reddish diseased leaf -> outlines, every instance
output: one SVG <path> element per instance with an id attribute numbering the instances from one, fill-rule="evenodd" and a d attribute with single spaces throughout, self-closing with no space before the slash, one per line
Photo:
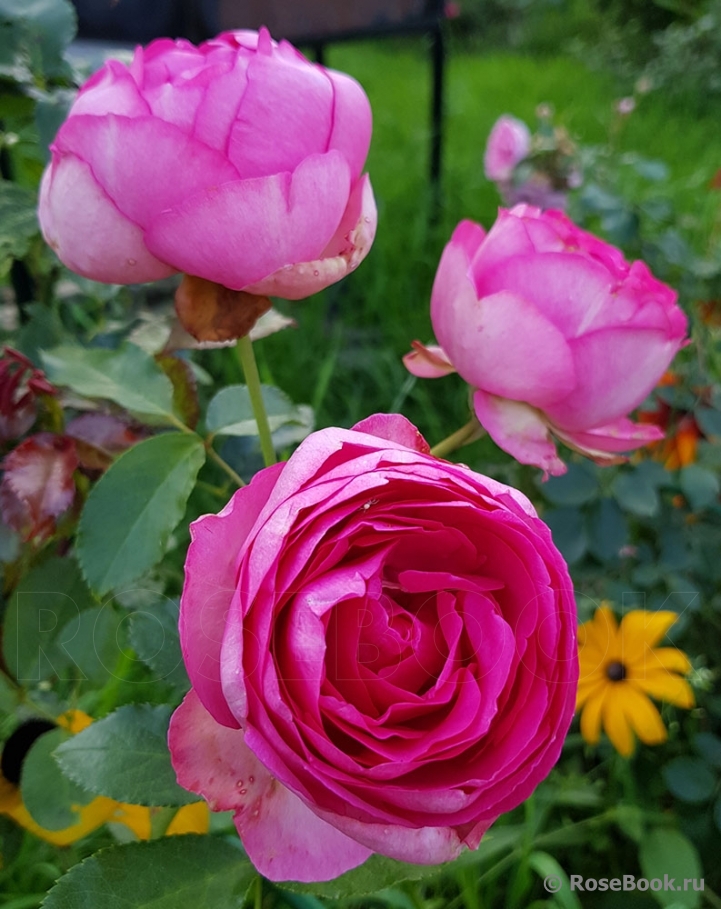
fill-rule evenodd
<path id="1" fill-rule="evenodd" d="M 0 358 L 0 444 L 19 438 L 27 432 L 35 421 L 37 409 L 36 402 L 37 397 L 44 394 L 55 395 L 57 390 L 47 380 L 43 372 L 35 367 L 24 355 L 10 347 L 5 347 Z"/>
<path id="2" fill-rule="evenodd" d="M 149 433 L 144 427 L 131 425 L 128 421 L 113 415 L 95 412 L 82 414 L 69 422 L 66 428 L 66 435 L 74 439 L 80 465 L 87 470 L 105 470 L 118 454 L 147 437 Z"/>
<path id="3" fill-rule="evenodd" d="M 73 474 L 79 464 L 74 441 L 68 437 L 47 433 L 39 433 L 25 440 L 2 461 L 4 473 L 0 487 L 0 511 L 5 522 L 27 542 L 33 539 L 46 539 L 55 531 L 55 519 L 71 506 L 75 493 Z"/>

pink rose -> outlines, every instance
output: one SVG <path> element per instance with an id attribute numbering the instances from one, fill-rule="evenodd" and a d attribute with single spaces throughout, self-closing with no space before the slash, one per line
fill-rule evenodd
<path id="1" fill-rule="evenodd" d="M 484 170 L 487 178 L 495 182 L 504 182 L 510 180 L 515 167 L 528 156 L 531 148 L 531 133 L 524 122 L 510 115 L 504 114 L 496 121 L 489 135 L 484 156 Z"/>
<path id="2" fill-rule="evenodd" d="M 453 859 L 464 845 L 474 848 L 494 819 L 526 799 L 556 762 L 574 710 L 577 675 L 575 603 L 566 565 L 528 500 L 521 493 L 461 466 L 434 458 L 416 428 L 400 415 L 375 415 L 349 430 L 331 428 L 311 434 L 286 463 L 264 469 L 219 513 L 194 522 L 181 604 L 180 633 L 192 689 L 173 717 L 168 741 L 180 785 L 204 796 L 215 810 L 232 810 L 246 851 L 260 872 L 272 880 L 326 881 L 363 862 L 373 851 L 409 862 L 431 864 Z"/>
<path id="3" fill-rule="evenodd" d="M 376 210 L 369 178 L 361 175 L 371 139 L 371 110 L 361 86 L 348 76 L 311 64 L 286 41 L 276 45 L 265 30 L 226 33 L 197 47 L 184 40 L 161 39 L 137 50 L 129 68 L 111 59 L 82 88 L 52 146 L 52 160 L 42 180 L 39 214 L 43 235 L 67 266 L 88 278 L 122 284 L 156 280 L 181 271 L 233 289 L 300 299 L 340 279 L 364 259 L 375 234 Z"/>
<path id="4" fill-rule="evenodd" d="M 654 277 L 643 262 L 627 263 L 619 250 L 577 227 L 563 213 L 519 205 L 510 211 L 502 210 L 489 234 L 471 221 L 460 222 L 443 253 L 432 290 L 431 319 L 440 348 L 414 344 L 415 351 L 405 357 L 405 365 L 415 376 L 434 377 L 457 371 L 475 389 L 473 403 L 477 417 L 496 443 L 522 463 L 537 465 L 553 475 L 567 470 L 557 455 L 551 433 L 572 448 L 600 462 L 618 461 L 618 455 L 663 437 L 658 427 L 635 424 L 625 416 L 642 402 L 657 383 L 685 339 L 687 319 L 676 303 L 676 293 Z"/>

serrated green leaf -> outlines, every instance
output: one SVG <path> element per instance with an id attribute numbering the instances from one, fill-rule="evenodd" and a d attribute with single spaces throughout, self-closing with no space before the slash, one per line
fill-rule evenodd
<path id="1" fill-rule="evenodd" d="M 71 869 L 50 891 L 42 904 L 43 909 L 168 909 L 190 907 L 194 909 L 241 909 L 249 885 L 256 877 L 255 871 L 236 844 L 222 838 L 189 834 L 140 843 L 133 843 L 102 850 Z"/>
<path id="2" fill-rule="evenodd" d="M 198 801 L 198 796 L 183 789 L 177 784 L 175 773 L 171 765 L 167 742 L 167 734 L 172 708 L 166 705 L 155 706 L 147 705 L 124 706 L 75 735 L 56 749 L 55 757 L 64 773 L 73 780 L 91 792 L 129 803 L 150 806 L 180 806 Z"/>
<path id="3" fill-rule="evenodd" d="M 178 628 L 179 607 L 177 601 L 166 599 L 159 599 L 152 608 L 138 609 L 130 615 L 130 643 L 138 658 L 153 670 L 156 680 L 168 682 L 181 692 L 187 691 L 190 685 L 184 666 L 180 644 Z"/>
<path id="4" fill-rule="evenodd" d="M 206 416 L 206 426 L 210 434 L 241 437 L 246 436 L 256 436 L 258 432 L 247 387 L 243 385 L 234 385 L 221 389 L 210 402 Z M 276 448 L 300 441 L 313 430 L 314 420 L 312 409 L 306 405 L 295 405 L 286 394 L 276 387 L 263 385 L 261 390 L 270 428 Z M 292 427 L 294 431 L 287 432 Z"/>
<path id="5" fill-rule="evenodd" d="M 103 606 L 87 610 L 70 620 L 63 629 L 64 648 L 81 673 L 80 678 L 100 686 L 113 677 L 115 668 L 121 655 L 121 645 L 125 616 L 114 610 L 111 603 L 107 603 Z"/>
<path id="6" fill-rule="evenodd" d="M 69 622 L 94 605 L 95 601 L 82 578 L 77 563 L 71 558 L 54 557 L 31 570 L 20 582 L 9 598 L 3 633 L 3 653 L 6 663 L 17 680 L 21 682 L 34 682 L 53 677 L 70 680 L 84 677 L 65 647 L 71 636 L 64 631 Z"/>
<path id="7" fill-rule="evenodd" d="M 660 506 L 660 500 L 656 488 L 644 474 L 637 471 L 630 471 L 617 474 L 612 485 L 612 491 L 618 503 L 623 510 L 644 517 L 652 517 L 657 514 Z"/>
<path id="8" fill-rule="evenodd" d="M 29 252 L 30 242 L 39 230 L 36 211 L 37 201 L 35 194 L 11 181 L 0 180 L 0 274 L 5 274 L 9 268 L 13 259 L 21 258 Z"/>
<path id="9" fill-rule="evenodd" d="M 41 353 L 43 367 L 50 381 L 57 385 L 67 387 L 79 394 L 92 399 L 106 399 L 114 402 L 140 418 L 150 421 L 168 424 L 173 423 L 173 387 L 171 381 L 151 356 L 135 345 L 126 344 L 118 350 L 110 350 L 67 345 L 63 345 Z"/>
<path id="10" fill-rule="evenodd" d="M 701 895 L 699 891 L 678 889 L 680 883 L 682 887 L 684 879 L 698 880 L 703 878 L 703 869 L 696 849 L 689 839 L 679 831 L 669 828 L 657 828 L 650 831 L 641 843 L 639 851 L 639 860 L 644 877 L 649 880 L 658 879 L 664 882 L 665 876 L 675 880 L 675 890 L 663 889 L 653 892 L 653 896 L 664 906 L 670 906 L 675 903 L 693 909 L 699 905 Z"/>
<path id="11" fill-rule="evenodd" d="M 21 793 L 25 806 L 35 821 L 41 826 L 51 830 L 60 830 L 75 824 L 79 821 L 78 813 L 72 806 L 84 806 L 96 797 L 80 787 L 63 774 L 51 753 L 61 744 L 71 739 L 72 735 L 62 728 L 58 728 L 45 733 L 37 739 L 28 752 L 22 764 Z"/>
<path id="12" fill-rule="evenodd" d="M 77 555 L 88 584 L 101 595 L 132 581 L 154 566 L 163 556 L 170 534 L 182 517 L 198 472 L 205 459 L 205 449 L 199 437 L 193 434 L 170 432 L 144 440 L 121 455 L 111 466 L 92 490 L 87 500 L 80 519 L 77 543 Z"/>
<path id="13" fill-rule="evenodd" d="M 693 804 L 703 803 L 711 797 L 715 789 L 716 781 L 714 775 L 705 762 L 697 758 L 684 756 L 675 758 L 663 767 L 663 775 L 670 792 L 682 801 Z"/>
<path id="14" fill-rule="evenodd" d="M 717 501 L 721 490 L 718 477 L 711 471 L 697 465 L 693 464 L 683 468 L 680 473 L 680 485 L 683 493 L 693 511 L 699 511 Z"/>

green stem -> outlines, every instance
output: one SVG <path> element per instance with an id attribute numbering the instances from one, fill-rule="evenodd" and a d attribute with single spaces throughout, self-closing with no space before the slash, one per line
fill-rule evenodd
<path id="1" fill-rule="evenodd" d="M 475 417 L 458 430 L 440 442 L 431 449 L 431 454 L 437 457 L 442 458 L 459 448 L 479 438 L 483 430 Z"/>
<path id="2" fill-rule="evenodd" d="M 262 909 L 263 899 L 263 879 L 259 875 L 256 881 L 256 886 L 254 898 L 254 909 Z"/>
<path id="3" fill-rule="evenodd" d="M 211 444 L 206 444 L 206 450 L 208 455 L 237 485 L 239 487 L 246 485 L 242 478 L 237 473 L 213 448 Z"/>
<path id="4" fill-rule="evenodd" d="M 270 466 L 276 463 L 276 458 L 266 412 L 262 396 L 260 379 L 250 337 L 247 335 L 237 341 L 236 350 L 245 378 L 255 419 L 257 424 L 262 452 L 265 465 Z"/>

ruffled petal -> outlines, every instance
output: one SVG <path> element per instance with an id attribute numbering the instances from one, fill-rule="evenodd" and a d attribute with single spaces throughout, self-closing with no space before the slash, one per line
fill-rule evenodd
<path id="1" fill-rule="evenodd" d="M 558 456 L 547 425 L 538 411 L 524 403 L 494 396 L 479 390 L 473 394 L 473 405 L 477 418 L 497 445 L 510 454 L 521 463 L 534 465 L 542 469 L 546 474 L 561 475 L 565 473 L 567 468 Z"/>
<path id="2" fill-rule="evenodd" d="M 97 183 L 125 216 L 145 230 L 149 227 L 158 213 L 182 204 L 197 193 L 210 192 L 224 183 L 238 179 L 238 173 L 222 154 L 197 141 L 176 126 L 154 117 L 134 118 L 109 115 L 104 117 L 76 116 L 68 119 L 59 132 L 54 146 L 58 155 L 74 154 L 89 166 Z M 168 249 L 161 259 L 174 262 L 172 250 Z M 198 243 L 197 228 L 192 241 Z M 77 200 L 84 199 L 78 191 Z"/>
<path id="3" fill-rule="evenodd" d="M 245 743 L 243 733 L 217 724 L 191 690 L 171 719 L 169 738 L 171 757 L 180 785 L 205 797 L 213 810 L 234 810 L 236 827 L 249 857 L 258 871 L 271 880 L 292 880 L 306 882 L 329 880 L 360 864 L 370 856 L 370 851 L 323 820 L 269 773 Z"/>
<path id="4" fill-rule="evenodd" d="M 191 539 L 185 567 L 185 579 L 181 603 L 179 627 L 186 669 L 197 696 L 218 722 L 236 728 L 238 724 L 227 706 L 220 687 L 220 655 L 227 612 L 237 587 L 236 568 L 238 553 L 270 494 L 283 468 L 282 463 L 257 473 L 249 485 L 241 488 L 219 514 L 203 516 L 191 525 Z"/>
<path id="5" fill-rule="evenodd" d="M 109 283 L 130 284 L 159 280 L 173 274 L 177 269 L 152 255 L 145 246 L 141 229 L 125 217 L 97 183 L 89 166 L 73 156 L 65 156 L 55 161 L 44 173 L 40 191 L 39 219 L 43 235 L 65 265 L 77 273 L 93 280 Z"/>
<path id="6" fill-rule="evenodd" d="M 293 300 L 302 299 L 340 280 L 358 267 L 369 251 L 374 239 L 377 225 L 377 211 L 370 179 L 366 173 L 354 186 L 340 225 L 319 259 L 284 266 L 266 278 L 245 288 L 251 293 Z"/>
<path id="7" fill-rule="evenodd" d="M 411 374 L 421 378 L 438 378 L 452 373 L 456 371 L 445 352 L 439 345 L 424 345 L 417 341 L 412 342 L 413 351 L 403 356 L 403 363 Z"/>
<path id="8" fill-rule="evenodd" d="M 146 236 L 147 246 L 158 256 L 170 257 L 181 271 L 213 281 L 233 290 L 250 289 L 257 294 L 256 284 L 283 266 L 312 261 L 320 256 L 337 229 L 348 203 L 350 184 L 348 164 L 339 152 L 332 151 L 324 155 L 313 155 L 305 159 L 294 172 L 226 183 L 190 197 L 172 209 L 161 213 L 154 220 Z"/>
<path id="9" fill-rule="evenodd" d="M 462 246 L 451 242 L 444 250 L 432 289 L 431 316 L 436 337 L 459 373 L 468 383 L 491 394 L 522 401 L 540 407 L 565 398 L 575 387 L 575 369 L 571 352 L 562 333 L 530 302 L 513 293 L 501 292 L 480 299 L 468 271 L 467 253 Z"/>

